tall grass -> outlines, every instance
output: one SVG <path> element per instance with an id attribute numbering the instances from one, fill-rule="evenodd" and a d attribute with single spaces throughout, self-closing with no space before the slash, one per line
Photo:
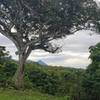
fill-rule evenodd
<path id="1" fill-rule="evenodd" d="M 20 91 L 16 90 L 1 89 L 0 89 L 0 100 L 69 100 L 67 96 L 63 97 L 52 96 L 47 94 L 43 94 L 35 90 L 35 92 L 31 90 Z"/>

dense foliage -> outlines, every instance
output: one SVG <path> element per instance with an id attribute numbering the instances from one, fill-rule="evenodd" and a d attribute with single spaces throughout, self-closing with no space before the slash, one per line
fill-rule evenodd
<path id="1" fill-rule="evenodd" d="M 48 66 L 48 67 L 41 66 L 36 63 L 27 63 L 26 65 L 25 74 L 25 78 L 24 76 L 25 82 L 25 88 L 31 89 L 29 88 L 35 88 L 42 92 L 54 95 L 70 95 L 70 93 L 72 90 L 74 86 L 78 82 L 80 78 L 78 77 L 81 77 L 83 70 L 80 69 L 80 70 L 68 68 L 61 68 L 60 66 L 60 68 Z M 12 78 L 17 67 L 16 61 L 8 61 L 10 62 L 6 62 L 5 65 L 1 66 L 0 71 L 0 86 L 3 87 L 14 88 L 14 86 L 12 82 Z"/>
<path id="2" fill-rule="evenodd" d="M 11 84 L 11 81 L 10 76 L 11 78 L 14 74 L 17 66 L 18 65 L 14 63 L 12 59 L 11 61 L 11 56 L 9 56 L 9 52 L 5 50 L 7 49 L 3 46 L 0 46 L 0 88 L 1 86 L 5 86 L 5 87 L 9 85 L 10 82 Z"/>
<path id="3" fill-rule="evenodd" d="M 85 74 L 83 79 L 83 83 L 82 83 L 85 90 L 86 96 L 88 100 L 100 100 L 100 43 L 97 44 L 97 45 L 90 47 L 90 51 L 91 55 L 90 53 L 90 58 L 92 62 L 91 63 L 88 67 Z"/>
<path id="4" fill-rule="evenodd" d="M 4 60 L 10 60 L 11 58 L 11 56 L 9 56 L 9 52 L 7 51 L 6 50 L 4 46 L 0 46 L 0 64 L 3 64 Z"/>

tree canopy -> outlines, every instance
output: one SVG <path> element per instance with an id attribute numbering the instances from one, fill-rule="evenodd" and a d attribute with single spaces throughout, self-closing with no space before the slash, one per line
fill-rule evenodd
<path id="1" fill-rule="evenodd" d="M 91 23 L 95 22 L 94 15 L 96 12 L 96 3 L 91 0 L 0 0 L 0 33 L 6 36 L 13 41 L 20 53 L 24 48 L 24 50 L 29 46 L 32 50 L 37 49 L 42 49 L 46 51 L 53 52 L 57 50 L 59 48 L 53 48 L 50 42 L 51 40 L 60 38 L 69 34 L 73 34 L 75 32 L 79 30 L 90 28 Z"/>

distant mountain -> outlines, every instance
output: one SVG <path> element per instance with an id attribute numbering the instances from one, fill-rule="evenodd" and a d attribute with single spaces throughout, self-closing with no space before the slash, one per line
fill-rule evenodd
<path id="1" fill-rule="evenodd" d="M 37 63 L 41 65 L 47 66 L 47 64 L 41 60 L 40 59 Z"/>

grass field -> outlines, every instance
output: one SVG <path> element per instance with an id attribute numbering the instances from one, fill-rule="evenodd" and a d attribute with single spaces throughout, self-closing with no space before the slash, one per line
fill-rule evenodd
<path id="1" fill-rule="evenodd" d="M 67 96 L 63 97 L 52 96 L 47 94 L 43 94 L 39 92 L 34 91 L 36 92 L 34 92 L 31 90 L 20 91 L 14 90 L 0 89 L 0 100 L 69 100 Z"/>

